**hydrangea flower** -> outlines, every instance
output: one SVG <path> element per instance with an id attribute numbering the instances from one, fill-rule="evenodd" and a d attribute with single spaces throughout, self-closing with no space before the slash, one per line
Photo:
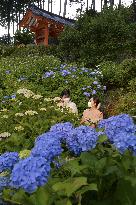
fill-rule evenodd
<path id="1" fill-rule="evenodd" d="M 98 81 L 94 81 L 93 83 L 94 85 L 98 85 Z"/>
<path id="2" fill-rule="evenodd" d="M 59 139 L 55 134 L 54 132 L 48 132 L 38 137 L 35 143 L 35 145 L 31 152 L 31 155 L 35 157 L 45 157 L 48 161 L 52 161 L 53 159 L 61 154 L 63 150 L 61 147 L 61 144 Z"/>
<path id="3" fill-rule="evenodd" d="M 134 134 L 135 132 L 135 127 L 132 119 L 129 115 L 125 114 L 120 114 L 122 115 L 113 116 L 107 119 L 103 120 L 98 123 L 98 127 L 101 128 L 105 128 L 105 132 L 108 137 L 112 142 L 115 135 L 120 133 L 121 132 L 122 132 L 130 134 Z"/>
<path id="4" fill-rule="evenodd" d="M 135 152 L 136 148 L 136 141 L 135 130 L 135 126 L 132 119 L 129 115 L 125 114 L 120 114 L 122 115 L 114 116 L 113 116 L 107 119 L 100 121 L 98 125 L 99 128 L 105 128 L 105 133 L 109 139 L 111 143 L 113 143 L 118 150 L 122 153 L 127 149 L 130 149 Z"/>
<path id="5" fill-rule="evenodd" d="M 90 93 L 86 92 L 82 93 L 87 97 L 90 97 Z"/>
<path id="6" fill-rule="evenodd" d="M 60 71 L 62 76 L 64 76 L 64 77 L 70 74 L 71 74 L 71 72 L 67 70 L 63 70 L 61 71 Z"/>
<path id="7" fill-rule="evenodd" d="M 136 136 L 134 135 L 123 132 L 118 133 L 120 134 L 116 134 L 115 138 L 113 139 L 113 143 L 118 150 L 122 153 L 123 153 L 128 149 L 129 149 L 135 152 L 136 150 Z"/>
<path id="8" fill-rule="evenodd" d="M 5 72 L 6 74 L 10 74 L 11 72 L 11 70 L 6 70 Z"/>
<path id="9" fill-rule="evenodd" d="M 74 129 L 73 125 L 69 122 L 64 122 L 66 123 L 58 123 L 54 125 L 50 128 L 50 132 L 54 132 L 54 134 L 57 134 L 59 138 L 59 139 L 64 140 L 67 138 L 69 132 Z"/>
<path id="10" fill-rule="evenodd" d="M 50 77 L 54 75 L 54 72 L 52 71 L 47 71 L 49 72 L 45 72 L 43 76 L 42 77 L 42 78 L 46 78 Z"/>
<path id="11" fill-rule="evenodd" d="M 95 95 L 96 94 L 96 90 L 93 90 L 92 93 L 92 95 Z"/>
<path id="12" fill-rule="evenodd" d="M 41 157 L 35 157 L 31 156 L 21 161 L 15 165 L 12 171 L 11 178 L 10 176 L 11 183 L 10 185 L 15 188 L 21 188 L 25 190 L 26 192 L 31 193 L 35 191 L 39 186 L 43 186 L 47 181 L 50 170 L 50 165 L 48 161 L 45 158 Z"/>
<path id="13" fill-rule="evenodd" d="M 11 170 L 15 164 L 19 161 L 19 156 L 17 152 L 7 152 L 3 154 L 0 156 L 0 172 L 6 171 L 7 170 Z"/>
<path id="14" fill-rule="evenodd" d="M 95 129 L 88 126 L 80 126 L 76 128 L 69 132 L 69 134 L 67 138 L 66 139 L 66 143 L 70 151 L 71 151 L 78 155 L 79 154 L 82 152 L 91 150 L 92 149 L 96 146 L 96 143 L 98 138 L 98 134 L 95 130 Z"/>

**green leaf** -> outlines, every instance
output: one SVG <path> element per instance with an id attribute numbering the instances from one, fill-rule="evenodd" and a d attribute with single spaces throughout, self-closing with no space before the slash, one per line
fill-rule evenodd
<path id="1" fill-rule="evenodd" d="M 71 171 L 71 175 L 72 177 L 76 174 L 80 174 L 82 170 L 86 168 L 86 166 L 82 165 L 80 165 L 78 160 L 72 160 L 70 161 L 63 167 L 70 170 Z"/>
<path id="2" fill-rule="evenodd" d="M 99 143 L 103 143 L 104 142 L 108 140 L 106 139 L 108 139 L 106 135 L 101 135 L 98 140 L 97 142 Z"/>
<path id="3" fill-rule="evenodd" d="M 87 178 L 85 177 L 74 177 L 76 178 L 72 178 L 67 180 L 63 182 L 59 182 L 53 185 L 52 187 L 54 191 L 59 192 L 60 192 L 60 195 L 65 195 L 69 197 L 77 190 L 81 187 L 85 185 L 87 185 Z"/>
<path id="4" fill-rule="evenodd" d="M 82 164 L 86 165 L 90 167 L 94 167 L 95 163 L 96 163 L 97 159 L 95 156 L 88 152 L 84 152 L 80 154 L 82 155 L 80 156 Z"/>
<path id="5" fill-rule="evenodd" d="M 69 199 L 66 204 L 67 205 L 72 205 L 71 201 Z"/>
<path id="6" fill-rule="evenodd" d="M 92 183 L 87 186 L 82 187 L 80 190 L 75 193 L 79 194 L 83 194 L 88 191 L 98 191 L 98 188 L 96 183 Z"/>

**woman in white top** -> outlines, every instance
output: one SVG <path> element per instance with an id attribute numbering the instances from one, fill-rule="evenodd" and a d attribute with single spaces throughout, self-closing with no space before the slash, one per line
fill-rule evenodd
<path id="1" fill-rule="evenodd" d="M 78 110 L 76 104 L 75 103 L 71 101 L 70 96 L 70 91 L 68 90 L 63 90 L 60 97 L 61 97 L 61 98 L 60 102 L 56 105 L 63 109 L 64 108 L 68 109 L 71 113 L 73 113 L 78 114 Z"/>

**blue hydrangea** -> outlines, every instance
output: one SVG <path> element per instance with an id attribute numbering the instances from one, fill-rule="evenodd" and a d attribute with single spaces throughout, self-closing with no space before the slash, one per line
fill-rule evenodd
<path id="1" fill-rule="evenodd" d="M 0 191 L 1 191 L 5 188 L 9 186 L 10 181 L 9 177 L 1 176 L 0 177 Z"/>
<path id="2" fill-rule="evenodd" d="M 31 155 L 35 157 L 45 157 L 48 161 L 52 161 L 53 159 L 61 154 L 63 150 L 61 147 L 61 144 L 59 139 L 57 135 L 56 136 L 54 132 L 50 132 L 46 133 L 38 137 L 38 139 L 37 139 L 34 147 L 31 152 Z"/>
<path id="3" fill-rule="evenodd" d="M 118 150 L 122 153 L 123 153 L 128 149 L 129 149 L 135 152 L 136 150 L 136 136 L 131 134 L 129 134 L 125 132 L 121 132 L 118 134 L 116 134 L 113 140 L 113 143 Z"/>
<path id="4" fill-rule="evenodd" d="M 11 178 L 10 176 L 11 183 L 10 185 L 15 188 L 21 188 L 25 190 L 26 192 L 31 193 L 35 191 L 39 186 L 42 186 L 47 182 L 49 173 L 50 173 L 50 165 L 48 161 L 45 158 L 41 157 L 33 157 L 31 156 L 21 161 L 15 165 L 12 171 Z"/>
<path id="5" fill-rule="evenodd" d="M 16 98 L 16 94 L 12 94 L 14 95 L 11 95 L 11 99 L 15 99 Z"/>
<path id="6" fill-rule="evenodd" d="M 42 78 L 46 78 L 50 77 L 54 75 L 54 72 L 52 71 L 47 71 L 49 72 L 45 72 L 43 76 L 42 77 Z"/>
<path id="7" fill-rule="evenodd" d="M 98 137 L 98 134 L 95 129 L 88 126 L 80 126 L 70 131 L 68 137 L 66 139 L 66 143 L 70 151 L 71 151 L 78 155 L 79 154 L 82 152 L 91 150 L 91 149 L 95 148 Z"/>
<path id="8" fill-rule="evenodd" d="M 90 93 L 86 92 L 82 93 L 87 97 L 90 97 Z"/>
<path id="9" fill-rule="evenodd" d="M 103 120 L 98 123 L 98 127 L 101 128 L 105 128 L 105 132 L 108 137 L 112 142 L 115 135 L 120 133 L 121 132 L 122 132 L 130 134 L 134 134 L 135 132 L 135 126 L 132 119 L 129 115 L 125 114 L 120 114 L 122 115 L 113 116 L 107 119 Z"/>
<path id="10" fill-rule="evenodd" d="M 98 85 L 98 81 L 94 81 L 93 83 L 94 85 Z"/>
<path id="11" fill-rule="evenodd" d="M 6 170 L 11 170 L 15 164 L 19 161 L 19 156 L 17 152 L 7 152 L 3 154 L 0 156 L 0 172 L 2 172 Z"/>
<path id="12" fill-rule="evenodd" d="M 6 74 L 10 74 L 11 72 L 11 70 L 6 70 L 5 72 Z"/>
<path id="13" fill-rule="evenodd" d="M 67 70 L 62 70 L 60 71 L 62 76 L 64 77 L 71 74 L 71 72 Z"/>
<path id="14" fill-rule="evenodd" d="M 96 94 L 96 90 L 93 90 L 92 93 L 92 95 L 95 95 Z"/>
<path id="15" fill-rule="evenodd" d="M 54 125 L 50 128 L 50 131 L 56 133 L 54 134 L 58 135 L 59 139 L 64 140 L 66 139 L 70 131 L 74 129 L 72 124 L 70 122 L 66 122 L 64 123 L 58 123 Z"/>
<path id="16" fill-rule="evenodd" d="M 105 129 L 105 133 L 109 139 L 111 143 L 113 143 L 118 150 L 122 153 L 127 149 L 131 149 L 134 153 L 136 149 L 136 141 L 135 130 L 135 126 L 132 119 L 129 115 L 125 114 L 120 114 L 122 115 L 114 116 L 113 116 L 107 119 L 100 121 L 98 125 L 99 128 L 103 128 Z"/>

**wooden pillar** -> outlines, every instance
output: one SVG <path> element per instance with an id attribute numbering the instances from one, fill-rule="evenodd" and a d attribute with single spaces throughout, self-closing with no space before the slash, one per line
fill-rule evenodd
<path id="1" fill-rule="evenodd" d="M 48 46 L 48 42 L 49 34 L 48 24 L 45 25 L 44 34 L 45 36 L 44 41 L 44 45 L 47 46 Z"/>

